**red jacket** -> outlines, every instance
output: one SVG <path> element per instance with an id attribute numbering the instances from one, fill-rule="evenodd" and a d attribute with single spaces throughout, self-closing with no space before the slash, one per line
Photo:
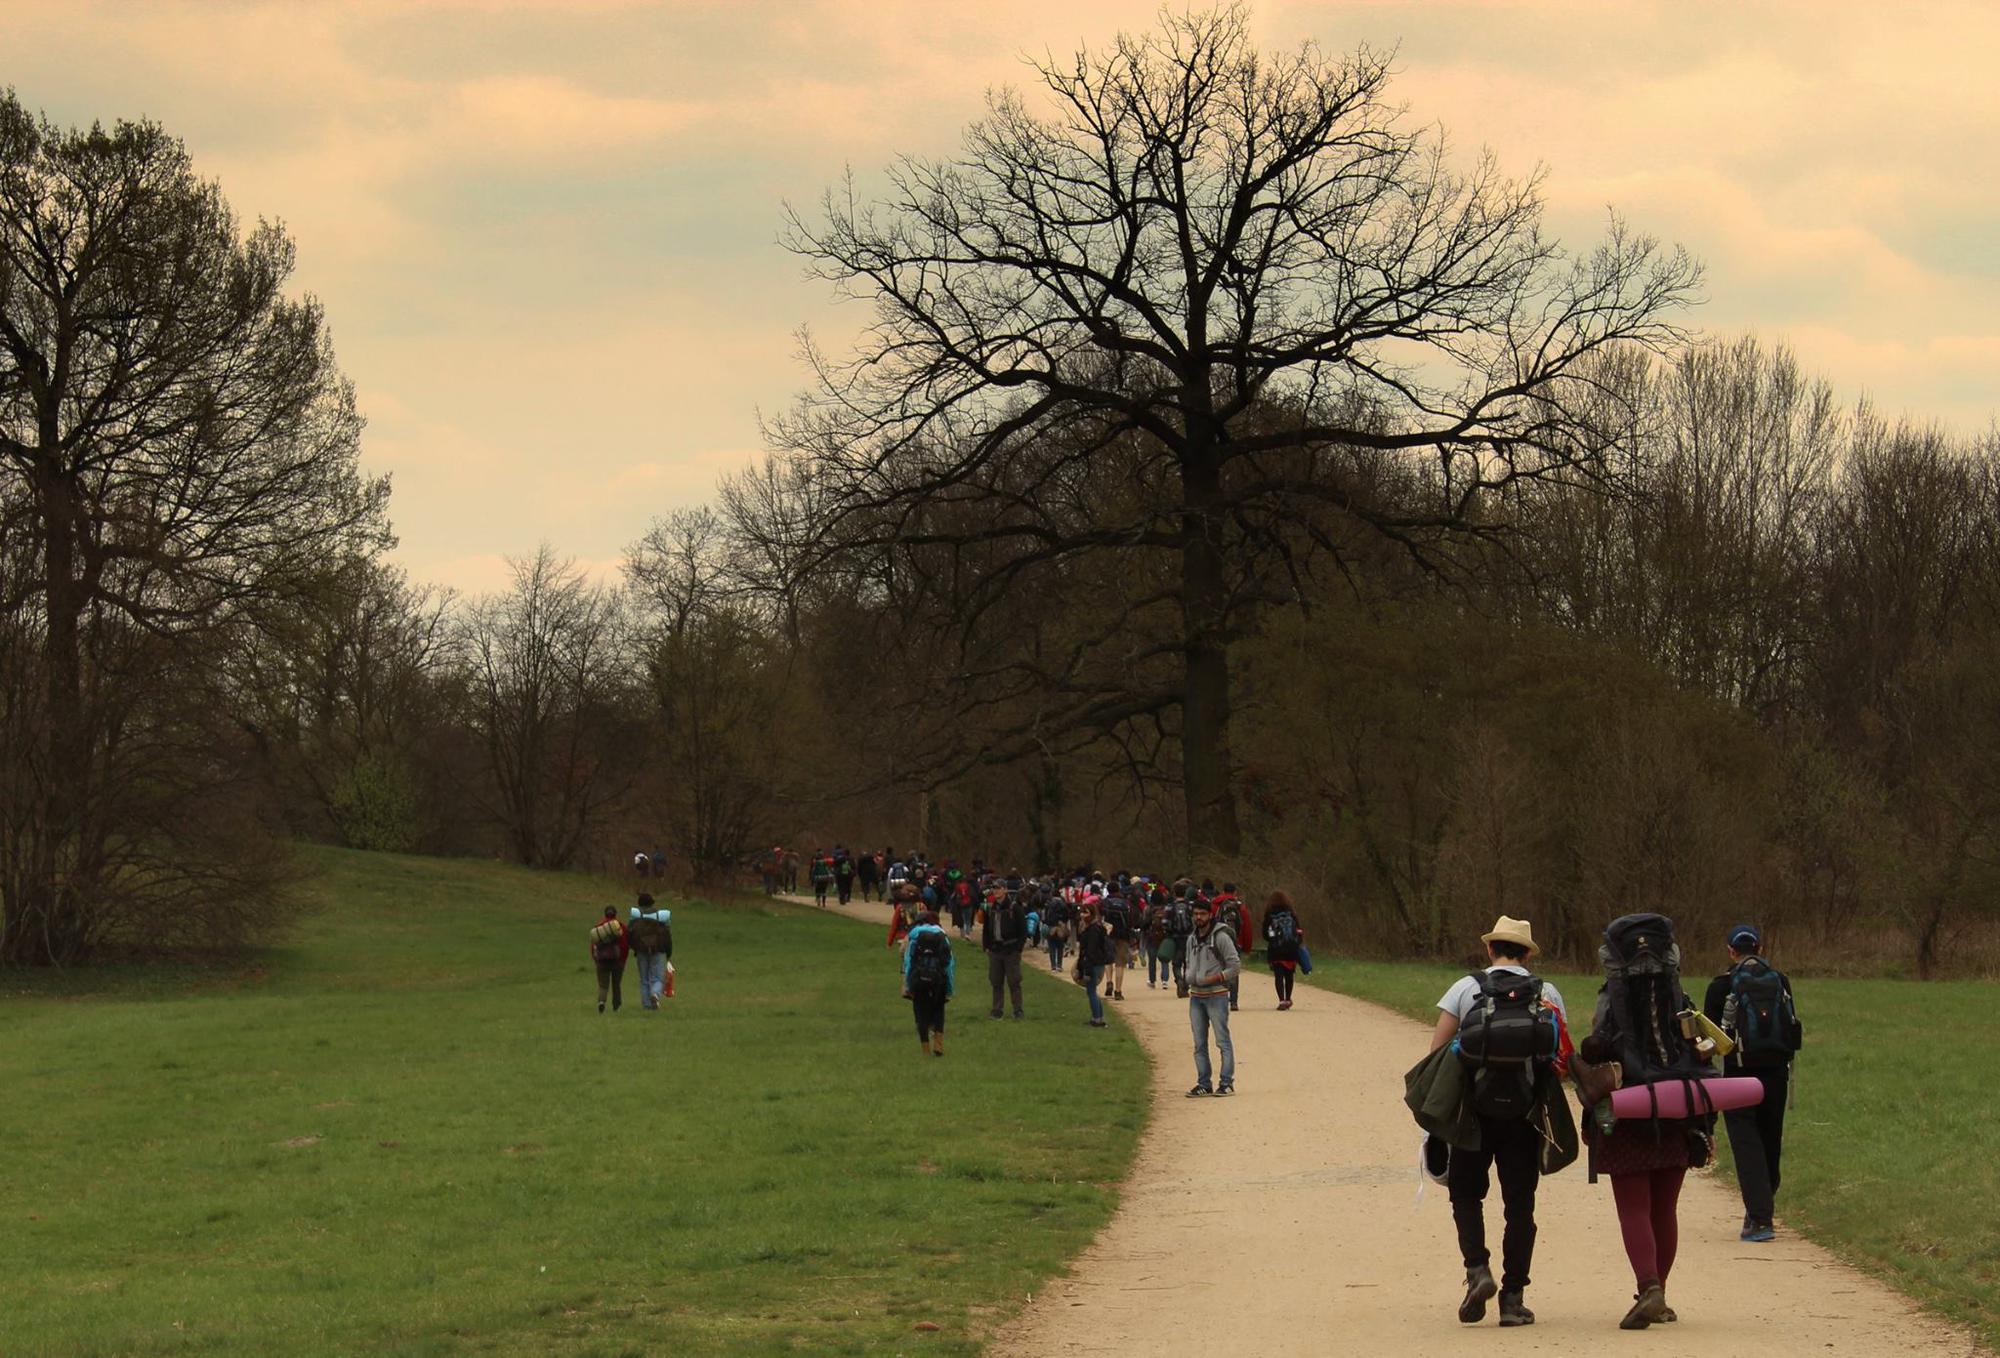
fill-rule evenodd
<path id="1" fill-rule="evenodd" d="M 1252 948 L 1257 933 L 1256 924 L 1246 903 L 1234 895 L 1216 897 L 1212 905 L 1218 916 L 1233 904 L 1237 910 L 1239 916 L 1235 939 L 1239 954 L 1247 954 Z"/>

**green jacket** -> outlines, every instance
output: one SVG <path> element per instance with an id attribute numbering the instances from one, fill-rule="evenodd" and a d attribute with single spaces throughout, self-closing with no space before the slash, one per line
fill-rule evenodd
<path id="1" fill-rule="evenodd" d="M 1449 1044 L 1428 1055 L 1407 1072 L 1405 1102 L 1424 1131 L 1460 1149 L 1478 1150 L 1480 1142 L 1480 1125 L 1468 1102 L 1469 1087 L 1463 1064 Z"/>

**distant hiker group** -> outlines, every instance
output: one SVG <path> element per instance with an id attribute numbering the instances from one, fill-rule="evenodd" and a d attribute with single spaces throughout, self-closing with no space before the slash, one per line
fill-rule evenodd
<path id="1" fill-rule="evenodd" d="M 1563 1081 L 1573 1080 L 1581 1102 L 1591 1181 L 1607 1175 L 1636 1292 L 1619 1326 L 1635 1330 L 1678 1319 L 1664 1292 L 1678 1250 L 1678 1200 L 1686 1172 L 1711 1160 L 1718 1113 L 1729 1131 L 1746 1212 L 1740 1238 L 1752 1242 L 1771 1241 L 1789 1067 L 1804 1038 L 1787 979 L 1761 956 L 1761 935 L 1753 925 L 1737 925 L 1727 935 L 1730 969 L 1712 981 L 1700 1010 L 1681 986 L 1681 954 L 1671 919 L 1634 913 L 1609 924 L 1598 956 L 1604 976 L 1588 1037 L 1573 1046 L 1567 1008 L 1558 990 L 1526 966 L 1539 950 L 1528 921 L 1502 916 L 1483 937 L 1490 965 L 1457 981 L 1440 999 L 1430 1054 L 1406 1076 L 1406 1100 L 1425 1132 L 1422 1172 L 1448 1189 L 1467 1284 L 1457 1317 L 1476 1324 L 1496 1297 L 1502 1327 L 1535 1323 L 1525 1302 L 1535 1245 L 1535 1198 L 1539 1178 L 1573 1163 L 1581 1147 Z M 1482 1211 L 1492 1175 L 1498 1178 L 1505 1218 L 1499 1279 L 1494 1278 Z"/>
<path id="2" fill-rule="evenodd" d="M 662 998 L 674 995 L 672 910 L 657 906 L 652 895 L 641 892 L 626 921 L 618 918 L 616 907 L 606 906 L 602 917 L 589 931 L 588 950 L 596 972 L 598 1013 L 622 1008 L 622 979 L 628 956 L 637 959 L 642 1009 L 658 1010 Z"/>

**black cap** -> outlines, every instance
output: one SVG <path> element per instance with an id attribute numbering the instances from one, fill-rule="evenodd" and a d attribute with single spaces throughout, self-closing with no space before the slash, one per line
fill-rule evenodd
<path id="1" fill-rule="evenodd" d="M 1761 936 L 1756 927 L 1747 923 L 1741 923 L 1732 927 L 1727 936 L 1727 944 L 1738 951 L 1753 951 L 1761 945 Z"/>

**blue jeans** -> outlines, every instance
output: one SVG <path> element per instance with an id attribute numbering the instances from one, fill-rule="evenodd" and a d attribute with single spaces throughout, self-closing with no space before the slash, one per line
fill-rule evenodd
<path id="1" fill-rule="evenodd" d="M 657 1008 L 665 986 L 665 955 L 636 952 L 632 955 L 636 961 L 643 1008 L 652 1009 Z"/>
<path id="2" fill-rule="evenodd" d="M 1104 1013 L 1100 984 L 1105 968 L 1100 964 L 1081 967 L 1086 989 L 1089 995 L 1091 1015 L 1094 1020 L 1102 1020 Z"/>
<path id="3" fill-rule="evenodd" d="M 1228 995 L 1190 997 L 1190 1018 L 1193 1037 L 1197 1084 L 1204 1089 L 1214 1089 L 1208 1046 L 1209 1031 L 1213 1029 L 1221 1058 L 1220 1084 L 1225 1087 L 1233 1086 L 1234 1057 L 1229 1028 Z"/>

